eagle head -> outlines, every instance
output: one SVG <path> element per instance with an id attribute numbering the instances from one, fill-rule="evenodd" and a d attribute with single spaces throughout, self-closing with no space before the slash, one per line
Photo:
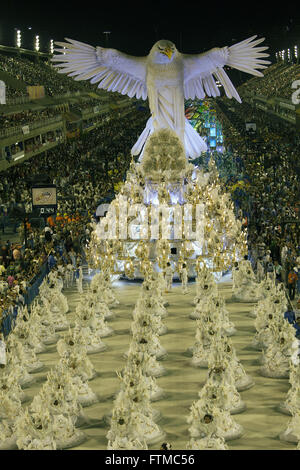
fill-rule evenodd
<path id="1" fill-rule="evenodd" d="M 150 52 L 150 55 L 155 63 L 162 64 L 167 64 L 171 62 L 174 58 L 176 56 L 177 50 L 175 44 L 168 40 L 160 40 L 155 43 Z"/>

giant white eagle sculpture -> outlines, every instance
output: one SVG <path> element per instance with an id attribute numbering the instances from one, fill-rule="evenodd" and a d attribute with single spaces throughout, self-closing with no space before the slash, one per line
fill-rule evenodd
<path id="1" fill-rule="evenodd" d="M 256 35 L 229 47 L 214 48 L 205 53 L 195 54 L 184 54 L 179 52 L 170 40 L 160 40 L 154 44 L 148 56 L 142 57 L 132 56 L 111 48 L 95 47 L 70 39 L 66 38 L 67 43 L 63 42 L 55 42 L 60 48 L 54 50 L 61 53 L 52 58 L 52 62 L 60 62 L 54 67 L 59 67 L 59 73 L 64 73 L 76 80 L 89 80 L 93 84 L 99 83 L 98 88 L 145 100 L 148 98 L 151 115 L 144 130 L 131 151 L 132 155 L 139 155 L 142 151 L 147 138 L 153 131 L 163 128 L 171 128 L 178 135 L 185 147 L 187 157 L 195 158 L 207 149 L 205 142 L 193 128 L 185 117 L 184 99 L 190 99 L 220 96 L 220 91 L 217 85 L 216 80 L 222 85 L 228 98 L 234 98 L 241 103 L 239 95 L 225 71 L 223 66 L 228 66 L 256 76 L 264 76 L 258 69 L 265 69 L 270 62 L 264 59 L 270 55 L 262 52 L 269 47 L 257 47 L 265 38 L 256 39 Z"/>

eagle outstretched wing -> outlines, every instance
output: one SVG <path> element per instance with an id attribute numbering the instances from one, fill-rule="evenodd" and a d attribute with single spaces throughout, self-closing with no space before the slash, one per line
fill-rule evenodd
<path id="1" fill-rule="evenodd" d="M 75 40 L 65 38 L 67 42 L 55 42 L 61 49 L 55 49 L 56 52 L 60 52 L 60 55 L 53 55 L 52 62 L 61 62 L 53 66 L 60 68 L 59 73 L 64 73 L 78 81 L 81 80 L 89 80 L 93 84 L 98 83 L 98 88 L 106 89 L 107 91 L 118 92 L 124 95 L 126 94 L 131 98 L 135 96 L 139 99 L 147 100 L 146 73 L 146 57 L 134 57 L 113 49 L 100 47 L 94 47 Z"/>
<path id="2" fill-rule="evenodd" d="M 201 54 L 182 54 L 184 65 L 184 95 L 185 99 L 193 99 L 197 98 L 202 99 L 206 96 L 220 96 L 220 91 L 214 79 L 218 80 L 223 87 L 228 98 L 234 97 L 238 102 L 242 102 L 236 90 L 223 67 L 228 66 L 256 76 L 263 76 L 263 74 L 256 69 L 265 69 L 270 62 L 261 58 L 267 57 L 270 55 L 262 52 L 269 47 L 255 47 L 259 44 L 264 41 L 265 37 L 255 40 L 257 36 L 253 36 L 245 40 L 230 47 L 216 48 Z"/>

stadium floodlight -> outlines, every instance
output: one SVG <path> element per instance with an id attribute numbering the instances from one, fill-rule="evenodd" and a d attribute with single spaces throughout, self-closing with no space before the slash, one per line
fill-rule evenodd
<path id="1" fill-rule="evenodd" d="M 294 47 L 294 54 L 295 58 L 298 58 L 298 48 L 296 44 Z"/>
<path id="2" fill-rule="evenodd" d="M 39 52 L 40 48 L 40 46 L 39 35 L 36 35 L 35 38 L 35 51 L 38 52 Z"/>
<path id="3" fill-rule="evenodd" d="M 54 42 L 52 38 L 50 41 L 50 50 L 51 54 L 54 54 Z"/>
<path id="4" fill-rule="evenodd" d="M 21 48 L 21 41 L 22 43 L 21 38 L 22 38 L 21 31 L 19 30 L 17 30 L 16 37 L 16 44 L 18 48 Z"/>
<path id="5" fill-rule="evenodd" d="M 289 61 L 291 57 L 290 50 L 290 49 L 287 49 L 287 55 Z"/>

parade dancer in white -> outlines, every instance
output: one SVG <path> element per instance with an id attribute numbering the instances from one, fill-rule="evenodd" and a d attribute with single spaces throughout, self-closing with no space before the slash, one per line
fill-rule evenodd
<path id="1" fill-rule="evenodd" d="M 188 285 L 188 273 L 185 262 L 182 266 L 181 272 L 182 290 L 183 294 L 187 294 L 188 292 L 187 283 Z"/>
<path id="2" fill-rule="evenodd" d="M 79 293 L 82 294 L 83 292 L 83 273 L 82 266 L 79 266 L 78 271 L 79 274 L 77 278 L 76 279 L 77 288 Z"/>
<path id="3" fill-rule="evenodd" d="M 166 292 L 165 290 L 166 294 L 167 293 L 171 291 L 172 287 L 173 274 L 173 270 L 170 262 L 168 262 L 167 265 L 165 272 Z"/>

